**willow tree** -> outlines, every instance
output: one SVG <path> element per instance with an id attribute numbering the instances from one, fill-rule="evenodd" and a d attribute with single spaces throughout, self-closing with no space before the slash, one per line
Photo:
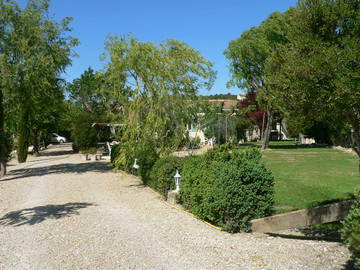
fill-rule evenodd
<path id="1" fill-rule="evenodd" d="M 114 95 L 121 97 L 121 102 L 125 102 L 125 112 L 124 121 L 126 125 L 125 138 L 134 143 L 151 144 L 158 149 L 174 148 L 183 138 L 187 123 L 191 122 L 198 111 L 195 101 L 199 88 L 209 88 L 214 78 L 214 73 L 211 68 L 212 64 L 191 47 L 184 43 L 176 40 L 168 40 L 158 45 L 150 42 L 141 42 L 134 38 L 126 36 L 113 36 L 105 43 L 110 61 L 106 68 L 106 73 L 110 83 L 114 88 L 109 87 L 109 91 L 114 91 Z"/>
<path id="2" fill-rule="evenodd" d="M 286 26 L 289 11 L 284 14 L 277 12 L 273 13 L 257 27 L 253 27 L 245 32 L 237 39 L 230 42 L 227 49 L 224 53 L 230 62 L 229 66 L 231 75 L 231 79 L 228 83 L 229 86 L 235 86 L 246 89 L 249 95 L 256 95 L 258 104 L 266 111 L 267 119 L 263 119 L 262 136 L 263 143 L 261 148 L 268 149 L 273 113 L 276 108 L 275 106 L 266 95 L 263 95 L 264 90 L 267 86 L 266 78 L 267 74 L 265 69 L 266 63 L 273 52 L 282 44 L 287 42 L 286 31 Z"/>
<path id="3" fill-rule="evenodd" d="M 295 114 L 301 115 L 309 121 L 324 121 L 335 124 L 343 122 L 352 126 L 354 141 L 353 149 L 360 158 L 360 19 L 360 0 L 301 0 L 298 4 L 296 11 L 292 16 L 291 22 L 288 26 L 288 42 L 273 54 L 267 64 L 268 75 L 267 80 L 269 85 L 267 95 L 282 105 L 286 110 Z"/>
<path id="4" fill-rule="evenodd" d="M 17 124 L 18 146 L 18 161 L 22 163 L 26 161 L 31 130 L 35 127 L 36 120 L 44 113 L 44 108 L 38 104 L 46 104 L 50 105 L 54 100 L 59 99 L 58 88 L 59 79 L 60 75 L 71 62 L 70 58 L 72 54 L 71 48 L 77 44 L 77 40 L 66 35 L 70 30 L 68 26 L 70 22 L 70 18 L 66 18 L 60 22 L 56 22 L 49 19 L 49 0 L 32 0 L 27 3 L 26 7 L 22 9 L 16 2 L 8 0 L 1 0 L 0 7 L 2 29 L 1 44 L 1 60 L 0 64 L 1 78 L 1 83 L 3 94 L 9 96 L 9 100 L 13 105 L 13 111 L 16 115 Z"/>

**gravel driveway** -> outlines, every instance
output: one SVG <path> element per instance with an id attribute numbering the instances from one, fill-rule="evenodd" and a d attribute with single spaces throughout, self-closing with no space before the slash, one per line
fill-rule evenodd
<path id="1" fill-rule="evenodd" d="M 52 146 L 36 158 L 30 157 L 26 164 L 10 164 L 8 177 L 0 179 L 0 269 L 52 269 L 243 269 L 345 269 L 345 265 L 350 257 L 346 247 L 336 242 L 288 239 L 261 234 L 229 234 L 212 228 L 187 214 L 172 208 L 162 202 L 158 195 L 148 188 L 142 186 L 138 179 L 123 173 L 116 173 L 110 170 L 105 162 L 90 162 L 82 161 L 79 156 L 71 153 L 69 144 Z"/>

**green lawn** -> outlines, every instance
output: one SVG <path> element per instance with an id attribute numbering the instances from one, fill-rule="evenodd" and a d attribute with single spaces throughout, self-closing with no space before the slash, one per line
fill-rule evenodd
<path id="1" fill-rule="evenodd" d="M 331 201 L 350 198 L 355 189 L 360 189 L 360 175 L 358 171 L 358 161 L 356 156 L 342 151 L 329 148 L 313 147 L 297 147 L 292 143 L 274 142 L 270 144 L 271 149 L 263 152 L 263 159 L 268 168 L 272 171 L 275 178 L 275 208 L 277 213 L 285 212 L 314 206 Z"/>

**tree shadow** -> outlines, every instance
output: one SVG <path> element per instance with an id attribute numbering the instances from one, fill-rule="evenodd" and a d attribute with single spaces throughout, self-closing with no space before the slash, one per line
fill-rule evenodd
<path id="1" fill-rule="evenodd" d="M 75 202 L 59 205 L 51 205 L 39 206 L 31 208 L 28 208 L 17 211 L 13 211 L 6 214 L 0 218 L 0 225 L 5 226 L 14 226 L 16 227 L 24 225 L 32 225 L 40 223 L 48 219 L 58 219 L 71 216 L 72 215 L 79 215 L 79 209 L 80 209 L 95 205 L 91 203 L 86 203 Z"/>
<path id="2" fill-rule="evenodd" d="M 93 161 L 95 162 L 77 163 L 67 163 L 45 166 L 42 167 L 26 168 L 12 170 L 3 178 L 0 181 L 1 182 L 9 181 L 19 179 L 24 179 L 30 177 L 42 176 L 46 175 L 57 174 L 81 174 L 89 172 L 94 172 L 103 173 L 111 171 L 111 169 L 106 163 Z"/>
<path id="3" fill-rule="evenodd" d="M 352 258 L 348 260 L 341 270 L 353 270 L 357 269 L 355 267 L 355 260 L 356 259 Z"/>

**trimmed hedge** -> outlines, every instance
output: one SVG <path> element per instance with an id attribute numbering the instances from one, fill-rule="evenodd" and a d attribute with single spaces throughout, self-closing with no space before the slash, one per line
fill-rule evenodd
<path id="1" fill-rule="evenodd" d="M 187 159 L 182 157 L 167 156 L 167 157 L 162 158 L 157 161 L 152 168 L 150 175 L 149 181 L 147 183 L 149 186 L 161 194 L 166 200 L 167 194 L 169 190 L 175 190 L 175 185 L 174 176 L 177 170 L 182 173 L 183 162 Z"/>
<path id="2" fill-rule="evenodd" d="M 352 253 L 355 260 L 355 265 L 356 269 L 360 269 L 360 190 L 357 194 L 357 198 L 355 202 L 352 206 L 350 211 L 346 218 L 342 223 L 344 227 L 343 226 L 342 233 L 342 237 L 346 244 L 348 245 L 349 249 Z"/>
<path id="3" fill-rule="evenodd" d="M 138 145 L 122 144 L 114 147 L 112 151 L 112 162 L 119 169 L 134 173 L 133 165 L 134 159 L 138 158 L 139 169 L 137 173 L 141 176 L 143 182 L 157 191 L 166 198 L 169 190 L 175 189 L 174 174 L 178 169 L 182 177 L 179 201 L 191 212 L 200 218 L 222 227 L 225 230 L 230 232 L 249 231 L 249 220 L 271 215 L 274 202 L 274 180 L 272 174 L 261 162 L 261 152 L 255 148 L 243 152 L 235 150 L 231 153 L 227 146 L 214 149 L 203 155 L 183 158 L 168 156 L 160 159 L 154 148 L 150 145 Z"/>
<path id="4" fill-rule="evenodd" d="M 190 158 L 184 163 L 181 191 L 181 201 L 186 208 L 199 217 L 221 227 L 225 230 L 231 232 L 237 232 L 241 230 L 248 231 L 250 220 L 266 216 L 271 214 L 274 201 L 273 197 L 274 193 L 274 180 L 270 171 L 260 162 L 261 154 L 258 150 L 252 149 L 244 152 L 236 151 L 231 153 L 218 149 L 204 155 Z"/>

